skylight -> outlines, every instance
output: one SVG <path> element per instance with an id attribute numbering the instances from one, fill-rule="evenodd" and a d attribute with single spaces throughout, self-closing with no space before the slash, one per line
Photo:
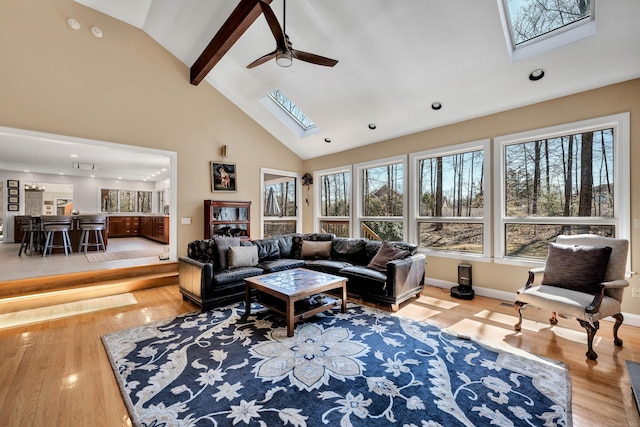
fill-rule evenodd
<path id="1" fill-rule="evenodd" d="M 277 88 L 268 95 L 273 101 L 294 119 L 299 126 L 305 130 L 308 130 L 316 126 L 310 118 L 302 111 L 283 93 Z"/>
<path id="2" fill-rule="evenodd" d="M 521 59 L 532 57 L 595 34 L 595 0 L 497 0 L 502 16 L 503 25 L 513 63 Z"/>

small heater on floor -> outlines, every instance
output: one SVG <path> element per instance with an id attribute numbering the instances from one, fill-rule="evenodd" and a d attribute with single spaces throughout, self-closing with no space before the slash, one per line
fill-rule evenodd
<path id="1" fill-rule="evenodd" d="M 473 299 L 475 294 L 472 288 L 471 264 L 458 264 L 458 282 L 459 286 L 451 287 L 451 296 L 457 298 L 462 299 L 469 300 Z"/>

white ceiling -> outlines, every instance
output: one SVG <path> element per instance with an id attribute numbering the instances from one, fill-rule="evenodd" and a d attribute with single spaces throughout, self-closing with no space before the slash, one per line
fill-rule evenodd
<path id="1" fill-rule="evenodd" d="M 292 0 L 287 3 L 286 30 L 295 48 L 339 60 L 333 69 L 294 60 L 292 67 L 280 68 L 272 61 L 250 70 L 245 65 L 275 49 L 275 42 L 264 17 L 260 16 L 208 75 L 205 79 L 304 160 L 420 131 L 640 77 L 640 24 L 640 2 L 636 0 L 598 0 L 596 11 L 597 35 L 527 60 L 511 63 L 499 12 L 498 0 L 429 1 L 425 0 Z M 190 68 L 239 1 L 185 0 L 75 0 L 142 29 Z M 321 132 L 301 139 L 271 114 L 259 101 L 275 88 L 279 88 L 319 126 Z M 546 78 L 532 83 L 527 76 L 536 68 L 546 69 Z M 271 6 L 281 23 L 283 0 L 273 0 Z M 444 104 L 440 111 L 431 110 L 431 104 L 436 101 Z M 375 132 L 367 128 L 371 121 L 377 125 Z"/>
<path id="2" fill-rule="evenodd" d="M 250 70 L 245 65 L 275 49 L 275 42 L 264 18 L 260 16 L 208 75 L 206 80 L 279 140 L 304 159 L 312 158 L 611 84 L 640 77 L 640 0 L 598 0 L 596 10 L 596 35 L 526 60 L 511 63 L 499 13 L 498 0 L 457 0 L 453 1 L 415 0 L 292 0 L 287 3 L 287 32 L 295 48 L 339 60 L 333 69 L 294 60 L 292 67 L 280 68 L 272 61 Z M 142 29 L 185 64 L 191 66 L 239 2 L 235 0 L 75 0 L 81 3 Z M 53 153 L 38 141 L 0 133 L 0 170 L 25 170 L 38 165 L 38 172 L 89 175 L 86 171 L 73 171 L 66 144 Z M 82 163 L 97 163 L 104 174 L 109 168 L 110 178 L 126 173 L 129 179 L 141 179 L 158 170 L 159 162 L 167 162 L 167 157 L 135 156 L 128 150 L 102 150 L 94 144 L 81 149 L 79 145 L 73 148 Z M 279 88 L 321 128 L 318 134 L 300 138 L 271 114 L 259 101 L 275 88 Z M 546 78 L 532 83 L 527 76 L 536 68 L 546 69 Z M 281 23 L 283 0 L 273 0 L 271 6 Z M 440 111 L 431 110 L 431 104 L 436 101 L 444 104 Z M 378 125 L 373 131 L 368 128 L 369 122 Z"/>
<path id="3" fill-rule="evenodd" d="M 0 127 L 0 170 L 58 175 L 89 177 L 93 175 L 100 178 L 155 182 L 170 177 L 170 157 L 157 150 L 144 149 L 143 154 L 139 147 L 83 139 L 8 128 Z M 73 162 L 96 166 L 95 170 L 74 169 Z"/>

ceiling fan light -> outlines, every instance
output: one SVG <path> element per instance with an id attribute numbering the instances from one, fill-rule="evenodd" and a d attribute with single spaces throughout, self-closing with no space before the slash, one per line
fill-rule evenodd
<path id="1" fill-rule="evenodd" d="M 292 64 L 292 55 L 290 51 L 286 50 L 287 51 L 278 51 L 276 54 L 276 62 L 278 66 L 283 67 L 290 67 Z"/>

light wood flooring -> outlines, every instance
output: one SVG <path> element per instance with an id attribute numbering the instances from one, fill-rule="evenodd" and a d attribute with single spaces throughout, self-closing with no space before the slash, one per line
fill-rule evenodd
<path id="1" fill-rule="evenodd" d="M 132 292 L 135 302 L 128 298 L 126 303 L 102 306 L 96 311 L 90 310 L 51 320 L 38 319 L 36 324 L 0 329 L 0 423 L 5 426 L 130 426 L 130 421 L 100 338 L 104 334 L 170 317 L 197 309 L 192 304 L 182 300 L 177 285 Z M 527 307 L 522 333 L 516 333 L 511 329 L 517 318 L 512 307 L 497 300 L 478 296 L 472 301 L 457 300 L 450 297 L 447 291 L 427 286 L 421 298 L 404 305 L 397 314 L 425 321 L 508 348 L 521 350 L 563 361 L 568 365 L 571 375 L 574 425 L 578 427 L 607 426 L 640 426 L 640 419 L 631 391 L 624 360 L 640 361 L 640 336 L 638 328 L 622 325 L 619 336 L 624 340 L 624 348 L 617 348 L 612 344 L 611 322 L 602 322 L 594 345 L 599 357 L 597 363 L 586 359 L 585 333 L 575 320 L 559 319 L 559 325 L 549 327 L 546 313 Z"/>

